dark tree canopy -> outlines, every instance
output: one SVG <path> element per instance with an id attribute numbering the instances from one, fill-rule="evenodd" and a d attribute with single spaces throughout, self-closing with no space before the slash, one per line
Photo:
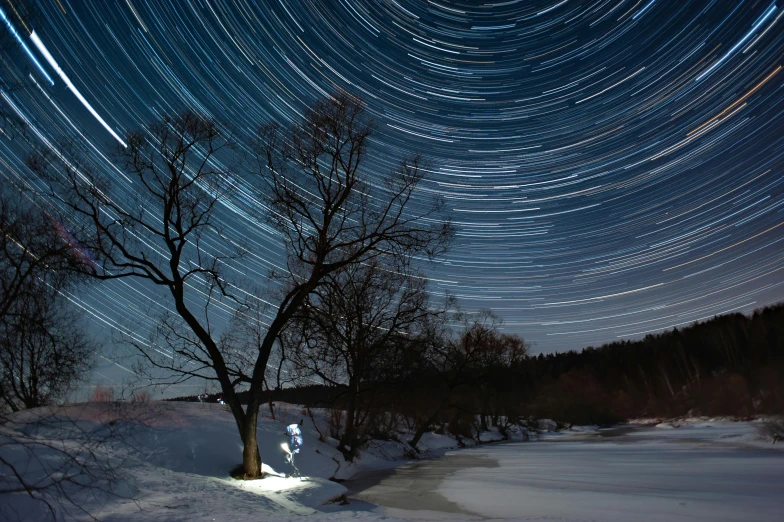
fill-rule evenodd
<path id="1" fill-rule="evenodd" d="M 354 265 L 329 275 L 322 286 L 311 294 L 306 305 L 294 322 L 293 329 L 301 335 L 295 348 L 290 350 L 293 369 L 298 375 L 309 377 L 341 390 L 338 405 L 345 413 L 338 437 L 345 458 L 352 459 L 360 447 L 370 440 L 379 421 L 387 416 L 393 405 L 384 400 L 381 390 L 409 375 L 407 364 L 414 352 L 424 349 L 428 321 L 443 320 L 443 314 L 431 308 L 426 279 L 410 267 L 410 259 L 376 257 L 367 263 Z"/>
<path id="2" fill-rule="evenodd" d="M 373 126 L 359 100 L 340 94 L 313 104 L 301 121 L 284 130 L 274 123 L 261 128 L 255 148 L 259 168 L 235 171 L 223 166 L 221 152 L 235 142 L 217 122 L 189 113 L 167 118 L 127 137 L 128 148 L 120 150 L 117 166 L 138 188 L 138 202 L 117 199 L 117 188 L 105 182 L 101 175 L 78 160 L 78 156 L 65 151 L 68 162 L 44 155 L 30 157 L 31 169 L 53 181 L 53 192 L 75 222 L 74 237 L 95 256 L 89 274 L 99 279 L 137 278 L 162 287 L 174 312 L 164 317 L 150 344 L 136 343 L 149 364 L 170 372 L 174 380 L 198 376 L 216 380 L 233 414 L 244 443 L 243 464 L 239 475 L 249 478 L 261 477 L 261 462 L 256 441 L 256 426 L 270 353 L 291 320 L 330 275 L 381 256 L 412 255 L 435 255 L 443 252 L 452 235 L 452 226 L 437 219 L 442 204 L 437 199 L 413 209 L 411 203 L 424 174 L 419 157 L 401 160 L 400 167 L 388 175 L 382 189 L 376 190 L 368 181 L 365 159 Z M 219 299 L 227 305 L 234 297 L 225 275 L 242 249 L 225 240 L 215 218 L 217 206 L 241 174 L 250 182 L 261 180 L 259 199 L 265 202 L 265 217 L 284 238 L 287 270 L 276 275 L 282 284 L 262 294 L 270 305 L 268 326 L 254 343 L 243 344 L 251 353 L 241 355 L 227 337 L 222 343 L 209 318 L 212 307 Z M 240 404 L 238 388 L 247 389 L 248 405 Z M 175 357 L 161 357 L 156 342 Z M 241 154 L 232 154 L 233 159 L 242 160 Z M 243 311 L 238 302 L 230 305 Z"/>

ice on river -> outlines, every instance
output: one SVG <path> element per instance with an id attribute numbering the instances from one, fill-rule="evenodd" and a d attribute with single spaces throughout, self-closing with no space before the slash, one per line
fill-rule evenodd
<path id="1" fill-rule="evenodd" d="M 758 441 L 750 423 L 706 422 L 664 430 L 660 427 L 643 428 L 615 437 L 605 437 L 584 433 L 574 437 L 559 435 L 542 442 L 492 445 L 453 453 L 434 461 L 416 464 L 401 470 L 354 497 L 388 507 L 377 511 L 403 518 L 429 519 L 482 518 L 515 520 L 600 521 L 784 521 L 784 453 Z M 456 460 L 456 466 L 448 465 L 450 459 Z"/>
<path id="2" fill-rule="evenodd" d="M 129 444 L 114 448 L 125 456 L 119 489 L 133 499 L 89 494 L 75 496 L 81 507 L 105 522 L 134 521 L 308 521 L 352 520 L 356 522 L 407 520 L 544 520 L 565 522 L 592 521 L 784 521 L 784 444 L 771 445 L 758 440 L 753 423 L 725 422 L 697 422 L 629 427 L 604 431 L 587 429 L 544 436 L 538 442 L 485 444 L 466 450 L 445 450 L 454 440 L 440 434 L 424 437 L 430 454 L 448 453 L 442 457 L 413 463 L 387 460 L 392 448 L 365 453 L 356 465 L 347 466 L 331 439 L 319 443 L 317 429 L 300 407 L 278 404 L 277 419 L 260 418 L 258 437 L 267 478 L 246 482 L 231 479 L 229 469 L 241 461 L 242 446 L 231 414 L 218 405 L 159 403 L 145 425 L 140 427 Z M 297 461 L 305 479 L 284 479 L 287 468 L 280 448 L 286 424 L 303 421 L 305 444 Z M 0 519 L 10 514 L 21 520 L 40 520 L 45 511 L 24 493 L 0 495 Z M 89 425 L 102 422 L 96 405 L 72 405 L 60 412 Z M 0 443 L 0 457 L 7 459 L 24 457 L 10 445 Z M 339 485 L 328 477 L 346 477 L 359 469 L 357 477 Z M 347 492 L 351 501 L 347 506 L 329 502 Z M 5 424 L 0 435 L 7 438 L 20 426 Z M 75 520 L 91 520 L 85 513 L 75 512 Z M 46 455 L 33 455 L 44 463 Z"/>

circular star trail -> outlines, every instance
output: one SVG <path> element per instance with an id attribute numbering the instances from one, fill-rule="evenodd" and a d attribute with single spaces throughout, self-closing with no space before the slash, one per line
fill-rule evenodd
<path id="1" fill-rule="evenodd" d="M 4 55 L 6 82 L 23 82 L 26 87 L 2 93 L 3 110 L 26 121 L 25 140 L 2 138 L 0 152 L 5 180 L 26 179 L 24 147 L 52 145 L 63 135 L 76 136 L 130 197 L 135 189 L 111 168 L 110 150 L 126 133 L 169 113 L 191 108 L 230 123 L 247 140 L 265 120 L 296 120 L 314 99 L 342 89 L 363 99 L 378 123 L 367 173 L 378 181 L 405 155 L 423 152 L 432 162 L 421 197 L 441 196 L 458 231 L 452 250 L 428 270 L 434 293 L 452 292 L 468 312 L 490 307 L 505 320 L 504 329 L 535 343 L 534 352 L 574 349 L 642 335 L 735 311 L 747 312 L 782 299 L 784 282 L 784 3 L 780 1 L 554 0 L 545 1 L 295 0 L 260 1 L 194 0 L 55 1 L 40 4 L 40 16 L 28 21 L 18 1 L 2 0 L 2 21 L 18 45 Z M 281 238 L 251 219 L 250 200 L 236 200 L 221 215 L 232 236 L 253 251 L 239 269 L 260 279 L 283 260 Z M 146 288 L 126 284 L 102 286 L 100 294 L 80 302 L 99 322 L 119 327 L 129 320 L 144 324 L 157 305 Z"/>

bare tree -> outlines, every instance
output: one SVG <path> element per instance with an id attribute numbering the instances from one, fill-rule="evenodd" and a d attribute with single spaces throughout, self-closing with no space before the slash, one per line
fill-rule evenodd
<path id="1" fill-rule="evenodd" d="M 472 395 L 486 396 L 491 371 L 496 368 L 516 366 L 527 356 L 529 345 L 520 336 L 503 334 L 498 331 L 501 321 L 491 310 L 483 310 L 472 316 L 458 311 L 453 321 L 458 325 L 456 329 L 443 322 L 431 322 L 428 336 L 430 340 L 427 348 L 416 362 L 421 374 L 430 380 L 431 399 L 422 407 L 416 408 L 414 423 L 415 429 L 409 444 L 415 451 L 420 439 L 446 408 L 458 406 L 455 400 L 456 391 L 461 388 L 469 387 Z"/>
<path id="2" fill-rule="evenodd" d="M 435 320 L 439 312 L 430 308 L 426 278 L 410 269 L 410 259 L 394 259 L 374 258 L 366 264 L 350 266 L 325 278 L 325 284 L 312 293 L 299 319 L 302 345 L 291 355 L 298 373 L 315 376 L 321 381 L 340 390 L 334 406 L 342 411 L 342 425 L 339 448 L 348 460 L 352 460 L 358 450 L 372 438 L 385 435 L 377 432 L 391 409 L 387 396 L 390 386 L 407 375 L 406 363 L 412 351 L 424 345 L 421 339 L 427 320 Z"/>
<path id="3" fill-rule="evenodd" d="M 0 396 L 8 409 L 12 411 L 54 404 L 65 398 L 75 385 L 88 377 L 98 347 L 91 341 L 79 316 L 65 298 L 56 294 L 50 294 L 33 299 L 26 299 L 15 307 L 13 315 L 0 323 Z"/>
<path id="4" fill-rule="evenodd" d="M 22 300 L 37 296 L 45 287 L 54 290 L 62 290 L 75 284 L 79 278 L 75 270 L 82 262 L 78 255 L 74 255 L 73 245 L 69 241 L 69 237 L 61 225 L 42 208 L 36 207 L 22 195 L 14 194 L 22 203 L 12 203 L 12 195 L 3 191 L 0 195 L 0 318 L 13 314 L 14 307 Z"/>
<path id="5" fill-rule="evenodd" d="M 12 192 L 0 194 L 0 494 L 3 498 L 0 513 L 4 519 L 59 518 L 66 515 L 91 515 L 81 508 L 81 495 L 113 494 L 118 463 L 106 457 L 108 446 L 123 439 L 122 433 L 127 425 L 116 422 L 125 417 L 114 410 L 101 413 L 98 425 L 88 428 L 68 414 L 74 409 L 57 405 L 76 384 L 88 376 L 97 347 L 89 338 L 78 314 L 67 298 L 84 279 L 78 275 L 84 263 L 63 227 L 24 193 L 15 193 L 17 200 L 28 204 L 11 203 Z M 32 501 L 31 511 L 18 511 L 20 494 Z"/>
<path id="6" fill-rule="evenodd" d="M 127 137 L 128 148 L 120 152 L 120 167 L 138 183 L 146 197 L 143 205 L 112 198 L 112 187 L 101 185 L 93 174 L 70 159 L 64 166 L 65 186 L 54 192 L 63 195 L 62 202 L 83 223 L 74 236 L 96 256 L 92 274 L 99 279 L 144 278 L 166 289 L 176 311 L 160 324 L 159 335 L 176 356 L 165 360 L 156 356 L 154 349 L 137 342 L 150 363 L 166 369 L 183 379 L 195 376 L 216 379 L 233 414 L 244 445 L 241 477 L 261 478 L 261 462 L 256 437 L 259 408 L 264 401 L 265 375 L 273 346 L 293 316 L 329 274 L 389 252 L 404 251 L 432 255 L 439 252 L 452 233 L 451 226 L 434 219 L 441 202 L 435 201 L 417 213 L 409 205 L 424 174 L 416 157 L 406 161 L 383 182 L 383 190 L 372 190 L 363 165 L 372 128 L 359 101 L 342 94 L 315 104 L 286 134 L 275 125 L 263 127 L 256 148 L 269 220 L 285 238 L 287 271 L 280 275 L 285 290 L 282 296 L 270 291 L 268 301 L 280 303 L 271 309 L 271 320 L 251 364 L 230 364 L 211 326 L 208 312 L 214 299 L 230 297 L 230 289 L 221 271 L 231 260 L 230 250 L 207 244 L 207 235 L 221 246 L 230 247 L 213 220 L 217 202 L 225 197 L 229 171 L 220 168 L 215 155 L 228 143 L 216 123 L 191 115 L 168 118 L 150 128 L 150 135 L 138 134 Z M 50 170 L 50 162 L 38 155 L 31 158 L 30 166 L 40 174 Z M 239 386 L 248 388 L 248 404 L 244 408 L 237 393 Z M 197 312 L 192 308 L 194 300 L 205 308 Z"/>
<path id="7" fill-rule="evenodd" d="M 213 120 L 191 113 L 161 119 L 142 131 L 129 134 L 126 140 L 127 148 L 118 149 L 116 165 L 134 184 L 136 193 L 130 196 L 87 161 L 75 147 L 66 146 L 58 153 L 38 152 L 29 156 L 28 163 L 33 171 L 51 183 L 51 196 L 59 201 L 70 224 L 70 232 L 89 263 L 82 265 L 82 271 L 99 280 L 134 278 L 147 281 L 164 290 L 174 310 L 163 314 L 149 344 L 135 338 L 129 339 L 150 366 L 164 371 L 163 378 L 169 383 L 177 383 L 195 377 L 218 381 L 240 427 L 244 426 L 244 414 L 235 395 L 238 373 L 226 360 L 213 332 L 210 312 L 216 300 L 233 298 L 222 272 L 227 262 L 239 256 L 241 250 L 224 236 L 215 216 L 216 207 L 228 197 L 234 186 L 233 172 L 223 161 L 232 159 L 234 138 Z M 169 351 L 161 356 L 160 342 Z"/>
<path id="8" fill-rule="evenodd" d="M 259 476 L 261 463 L 255 443 L 257 414 L 263 398 L 263 384 L 267 363 L 276 340 L 313 292 L 323 285 L 328 276 L 350 266 L 368 262 L 374 258 L 395 253 L 434 255 L 443 252 L 453 233 L 450 223 L 437 221 L 434 215 L 440 211 L 442 202 L 437 199 L 425 205 L 423 211 L 417 213 L 410 204 L 424 175 L 419 157 L 403 159 L 398 169 L 382 180 L 383 190 L 372 190 L 364 160 L 373 126 L 359 100 L 342 93 L 316 103 L 306 113 L 304 120 L 283 134 L 275 123 L 262 128 L 257 146 L 262 178 L 265 182 L 270 222 L 284 235 L 287 258 L 287 272 L 280 275 L 285 285 L 285 291 L 260 347 L 249 383 L 248 419 L 242 435 L 245 447 L 244 470 L 250 476 Z"/>
<path id="9" fill-rule="evenodd" d="M 36 206 L 25 208 L 10 202 L 10 195 L 2 194 L 0 198 L 0 403 L 0 410 L 17 411 L 51 404 L 65 397 L 68 391 L 86 375 L 94 358 L 96 348 L 87 335 L 78 315 L 62 293 L 72 290 L 81 280 L 74 270 L 80 265 L 57 222 Z"/>

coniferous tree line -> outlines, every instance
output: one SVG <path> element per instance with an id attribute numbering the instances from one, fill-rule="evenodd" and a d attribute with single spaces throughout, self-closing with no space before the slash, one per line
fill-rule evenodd
<path id="1" fill-rule="evenodd" d="M 680 329 L 649 335 L 638 341 L 619 341 L 597 348 L 589 347 L 579 352 L 542 355 L 527 361 L 524 369 L 530 381 L 535 383 L 539 407 L 546 409 L 549 402 L 567 422 L 599 421 L 603 416 L 609 420 L 646 416 L 676 416 L 688 414 L 745 416 L 780 413 L 784 407 L 784 304 L 777 304 L 756 311 L 750 316 L 737 313 L 724 315 Z"/>
<path id="2" fill-rule="evenodd" d="M 504 431 L 514 425 L 533 426 L 536 419 L 552 419 L 561 425 L 582 424 L 607 425 L 634 418 L 693 415 L 746 417 L 781 413 L 784 409 L 784 303 L 757 310 L 751 316 L 735 313 L 658 334 L 651 334 L 638 341 L 621 341 L 577 351 L 529 356 L 529 346 L 519 337 L 500 333 L 498 320 L 488 311 L 473 317 L 452 318 L 451 327 L 439 316 L 438 329 L 419 340 L 430 346 L 418 346 L 402 371 L 387 377 L 367 375 L 364 387 L 368 394 L 358 400 L 366 410 L 376 413 L 352 429 L 365 432 L 365 438 L 397 438 L 414 448 L 425 431 L 446 431 L 459 437 L 474 438 L 478 432 L 492 428 Z M 330 435 L 344 443 L 351 442 L 343 425 L 348 402 L 358 398 L 344 382 L 332 380 L 326 384 L 274 389 L 271 396 L 276 400 L 332 408 L 336 417 Z M 357 450 L 350 443 L 344 452 L 349 459 Z"/>

